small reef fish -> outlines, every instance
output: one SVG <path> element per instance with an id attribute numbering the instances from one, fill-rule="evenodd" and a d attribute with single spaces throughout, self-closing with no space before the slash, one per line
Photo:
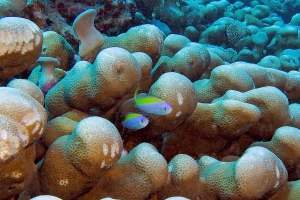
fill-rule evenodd
<path id="1" fill-rule="evenodd" d="M 161 115 L 165 115 L 169 114 L 172 110 L 172 106 L 168 103 L 156 97 L 148 95 L 144 93 L 142 93 L 138 95 L 138 89 L 140 88 L 137 88 L 134 94 L 134 98 L 136 106 L 136 107 L 145 112 L 150 114 Z"/>
<path id="2" fill-rule="evenodd" d="M 126 128 L 133 130 L 138 130 L 143 128 L 148 125 L 149 120 L 144 116 L 140 114 L 136 113 L 128 113 L 125 117 L 123 121 L 122 122 L 123 127 Z"/>

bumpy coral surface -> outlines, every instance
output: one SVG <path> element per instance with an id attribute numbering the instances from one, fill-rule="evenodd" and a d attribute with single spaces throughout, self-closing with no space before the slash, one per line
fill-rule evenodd
<path id="1" fill-rule="evenodd" d="M 256 106 L 246 103 L 230 100 L 226 100 L 210 104 L 198 103 L 196 108 L 190 117 L 174 131 L 165 135 L 162 148 L 162 153 L 168 161 L 169 160 L 178 153 L 185 153 L 197 159 L 204 155 L 213 155 L 223 149 L 230 139 L 236 138 L 245 132 L 258 121 L 261 116 L 261 112 Z"/>
<path id="2" fill-rule="evenodd" d="M 277 155 L 282 161 L 286 167 L 289 171 L 290 175 L 292 175 L 292 171 L 295 171 L 300 164 L 300 157 L 299 153 L 300 146 L 299 148 L 300 140 L 300 130 L 296 128 L 289 126 L 282 126 L 276 130 L 270 142 L 256 142 L 251 145 L 252 146 L 260 146 L 264 147 L 268 149 Z"/>
<path id="3" fill-rule="evenodd" d="M 72 134 L 61 137 L 53 143 L 47 152 L 38 173 L 38 181 L 40 185 L 40 191 L 37 193 L 50 194 L 65 199 L 71 199 L 75 197 L 85 190 L 92 187 L 100 177 L 102 177 L 105 171 L 120 158 L 122 150 L 122 140 L 117 130 L 111 122 L 103 118 L 97 117 L 88 117 L 80 122 L 72 133 Z M 31 188 L 29 189 L 34 195 L 36 189 L 37 188 Z"/>
<path id="4" fill-rule="evenodd" d="M 1 87 L 0 90 L 0 119 L 1 128 L 0 135 L 0 180 L 0 199 L 5 199 L 18 194 L 26 189 L 34 179 L 34 175 L 36 171 L 36 166 L 34 162 L 35 158 L 35 147 L 34 143 L 42 136 L 45 128 L 47 117 L 45 109 L 43 107 L 36 99 L 20 89 L 9 87 Z M 24 89 L 32 92 L 32 89 L 38 89 L 29 84 L 24 84 L 22 87 L 30 86 L 30 88 Z M 13 81 L 15 82 L 9 85 L 18 87 L 18 81 Z"/>
<path id="5" fill-rule="evenodd" d="M 17 156 L 18 152 L 22 149 L 28 146 L 38 140 L 42 136 L 46 124 L 47 116 L 45 110 L 41 104 L 36 100 L 28 94 L 19 89 L 6 87 L 0 87 L 0 94 L 1 124 L 2 129 L 1 134 L 1 138 L 0 143 L 1 143 L 0 166 L 6 163 L 13 158 Z"/>
<path id="6" fill-rule="evenodd" d="M 4 166 L 0 166 L 1 173 L 0 174 L 0 191 L 1 191 L 0 195 L 0 199 L 5 199 L 10 197 L 14 195 L 17 195 L 26 189 L 36 177 L 35 176 L 36 170 L 36 166 L 34 162 L 35 156 L 35 145 L 31 145 L 19 151 L 18 155 L 14 159 Z"/>
<path id="7" fill-rule="evenodd" d="M 268 199 L 270 200 L 276 200 L 281 199 L 292 200 L 300 198 L 300 193 L 299 195 L 300 187 L 300 181 L 298 180 L 299 181 L 294 181 L 288 182 L 279 189 L 278 192 L 272 197 Z"/>
<path id="8" fill-rule="evenodd" d="M 167 197 L 178 196 L 182 196 L 186 197 L 190 199 L 196 199 L 199 195 L 199 189 L 200 185 L 199 178 L 199 168 L 196 161 L 188 155 L 182 154 L 178 154 L 170 161 L 168 165 L 169 173 L 167 181 L 162 189 L 158 193 L 158 199 L 166 199 Z"/>
<path id="9" fill-rule="evenodd" d="M 222 65 L 213 69 L 211 73 L 210 79 L 205 79 L 194 82 L 194 86 L 197 92 L 198 102 L 208 103 L 217 98 L 223 95 L 226 91 L 231 90 L 243 91 L 247 91 L 254 88 L 254 83 L 252 78 L 244 71 L 236 68 L 230 65 Z"/>
<path id="10" fill-rule="evenodd" d="M 71 67 L 74 63 L 74 50 L 71 46 L 62 36 L 57 33 L 53 31 L 47 31 L 43 32 L 43 39 L 42 52 L 41 56 L 53 57 L 59 59 L 60 64 L 59 68 L 66 70 L 70 69 Z"/>
<path id="11" fill-rule="evenodd" d="M 152 82 L 152 78 L 151 74 L 152 66 L 153 65 L 152 60 L 149 55 L 143 52 L 136 52 L 131 54 L 135 57 L 139 64 L 141 69 L 142 75 L 141 81 L 139 85 L 139 91 L 142 92 L 148 91 L 150 87 Z"/>
<path id="12" fill-rule="evenodd" d="M 157 191 L 164 185 L 168 175 L 168 167 L 166 162 L 162 155 L 158 153 L 156 149 L 151 145 L 146 143 L 142 143 L 136 147 L 128 154 L 120 158 L 116 164 L 112 166 L 93 189 L 79 198 L 81 200 L 94 199 L 98 199 L 103 198 L 109 196 L 117 199 L 132 200 L 136 200 L 145 199 L 149 194 Z"/>
<path id="13" fill-rule="evenodd" d="M 195 108 L 197 103 L 195 91 L 192 85 L 191 81 L 184 76 L 180 74 L 172 72 L 169 72 L 162 75 L 151 87 L 149 91 L 149 95 L 155 96 L 169 103 L 172 107 L 172 111 L 169 115 L 160 116 L 152 114 L 142 113 L 146 116 L 151 119 L 150 123 L 144 129 L 133 131 L 125 129 L 123 135 L 125 148 L 129 150 L 136 146 L 138 144 L 142 142 L 149 142 L 157 147 L 157 143 L 156 139 L 161 137 L 163 133 L 174 130 L 185 120 L 191 115 Z M 119 123 L 123 120 L 127 113 L 134 112 L 141 112 L 136 108 L 132 99 L 127 101 L 120 107 L 117 118 L 117 122 Z"/>
<path id="14" fill-rule="evenodd" d="M 78 109 L 84 112 L 90 112 L 90 109 L 98 107 L 102 112 L 106 112 L 115 104 L 115 100 L 122 98 L 126 100 L 126 95 L 131 96 L 141 78 L 141 70 L 135 58 L 127 51 L 123 49 L 114 47 L 103 50 L 99 53 L 93 65 L 85 61 L 77 62 L 75 66 L 68 73 L 64 78 L 47 93 L 45 102 L 47 111 L 50 119 L 58 116 L 74 108 Z"/>
<path id="15" fill-rule="evenodd" d="M 164 57 L 164 60 L 156 66 L 155 67 L 152 72 L 154 81 L 164 73 L 167 72 L 176 72 L 181 74 L 185 76 L 191 80 L 192 81 L 198 80 L 202 75 L 204 73 L 205 69 L 207 69 L 210 63 L 210 55 L 207 49 L 201 45 L 196 43 L 188 43 L 184 47 L 177 52 L 172 58 L 168 58 Z"/>
<path id="16" fill-rule="evenodd" d="M 294 120 L 293 116 L 289 110 L 288 105 L 288 100 L 284 94 L 278 89 L 274 87 L 269 86 L 263 87 L 251 90 L 244 93 L 241 93 L 237 91 L 230 90 L 225 93 L 221 98 L 213 100 L 215 101 L 227 99 L 232 99 L 242 101 L 247 103 L 251 103 L 259 108 L 261 112 L 261 116 L 259 121 L 255 125 L 251 126 L 248 132 L 254 137 L 258 137 L 260 139 L 271 139 L 272 136 L 275 130 L 281 126 L 292 125 L 294 124 Z"/>
<path id="17" fill-rule="evenodd" d="M 299 80 L 300 75 L 299 72 L 293 71 L 287 73 L 280 70 L 277 70 L 269 68 L 264 68 L 258 65 L 242 62 L 236 62 L 232 64 L 230 65 L 232 65 L 242 69 L 248 73 L 250 75 L 254 82 L 256 87 L 271 86 L 277 87 L 279 89 L 283 91 L 290 100 L 298 99 L 300 94 L 299 92 L 300 90 L 299 86 L 300 78 Z"/>
<path id="18" fill-rule="evenodd" d="M 170 34 L 164 39 L 162 52 L 161 55 L 164 56 L 172 57 L 176 53 L 187 44 L 191 42 L 187 37 L 181 35 L 175 34 Z"/>
<path id="19" fill-rule="evenodd" d="M 163 32 L 157 27 L 153 25 L 147 24 L 143 25 L 142 25 L 130 28 L 127 32 L 116 37 L 107 37 L 102 47 L 102 49 L 114 46 L 117 46 L 125 49 L 132 53 L 141 51 L 149 55 L 152 59 L 155 64 L 157 61 L 162 50 L 162 48 L 164 36 Z"/>
<path id="20" fill-rule="evenodd" d="M 148 0 L 90 0 L 86 1 L 80 0 L 1 0 L 0 6 L 0 36 L 0 84 L 7 87 L 0 87 L 0 199 L 8 200 L 51 199 L 71 199 L 108 200 L 112 199 L 161 200 L 165 199 L 218 200 L 299 200 L 300 160 L 299 156 L 300 100 L 300 36 L 299 0 L 242 0 L 238 1 L 228 0 L 211 1 L 207 0 Z M 166 115 L 150 114 L 137 108 L 133 96 L 138 87 L 140 92 L 169 102 L 173 111 Z M 122 122 L 129 113 L 142 114 L 149 122 L 146 127 L 135 131 L 124 127 Z M 54 62 L 49 71 L 41 61 L 46 57 Z M 48 91 L 40 92 L 45 84 Z M 44 76 L 45 72 L 51 72 L 49 76 Z"/>
<path id="21" fill-rule="evenodd" d="M 282 162 L 275 154 L 263 147 L 252 147 L 245 151 L 245 152 L 241 158 L 234 162 L 221 162 L 211 157 L 204 156 L 199 160 L 200 176 L 200 181 L 204 183 L 204 192 L 201 199 L 250 199 L 257 199 L 262 198 L 264 194 L 273 190 L 283 185 L 287 182 L 287 172 Z"/>
<path id="22" fill-rule="evenodd" d="M 44 105 L 44 97 L 43 93 L 37 85 L 26 79 L 14 79 L 8 83 L 7 86 L 8 87 L 17 88 L 27 93 L 35 99 L 42 105 Z"/>
<path id="23" fill-rule="evenodd" d="M 0 80 L 4 80 L 12 77 L 22 72 L 27 69 L 33 68 L 35 62 L 40 55 L 42 50 L 42 35 L 41 31 L 38 26 L 34 23 L 28 20 L 23 18 L 13 17 L 6 17 L 0 19 L 0 65 L 1 72 L 0 73 Z"/>

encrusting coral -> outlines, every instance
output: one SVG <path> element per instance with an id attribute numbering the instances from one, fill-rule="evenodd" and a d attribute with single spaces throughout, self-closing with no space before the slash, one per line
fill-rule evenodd
<path id="1" fill-rule="evenodd" d="M 297 173 L 298 167 L 300 167 L 300 130 L 296 128 L 289 126 L 282 126 L 276 130 L 271 140 L 267 142 L 256 142 L 251 145 L 252 146 L 260 146 L 264 147 L 268 149 L 278 156 L 285 166 L 289 172 L 289 179 L 297 179 L 300 177 Z M 295 176 L 297 177 L 292 177 Z"/>
<path id="2" fill-rule="evenodd" d="M 165 56 L 172 57 L 181 49 L 187 44 L 191 42 L 187 37 L 177 34 L 170 34 L 164 39 L 163 44 L 163 48 L 161 54 L 161 56 Z"/>
<path id="3" fill-rule="evenodd" d="M 42 137 L 40 141 L 46 145 L 48 147 L 50 147 L 53 142 L 60 137 L 66 135 L 71 134 L 74 130 L 79 122 L 83 119 L 89 116 L 89 115 L 78 110 L 72 110 L 60 116 L 48 121 L 46 126 L 45 128 L 45 132 Z M 76 116 L 75 118 L 72 116 Z"/>
<path id="4" fill-rule="evenodd" d="M 299 181 L 294 181 L 288 182 L 278 189 L 277 193 L 273 196 L 268 199 L 269 200 L 277 200 L 281 199 L 290 200 L 299 199 L 300 197 L 300 181 L 298 180 Z"/>
<path id="5" fill-rule="evenodd" d="M 195 27 L 191 26 L 190 26 L 186 27 L 186 28 L 184 32 L 184 35 L 192 41 L 194 42 L 198 41 L 199 35 L 200 35 L 198 31 Z"/>
<path id="6" fill-rule="evenodd" d="M 177 154 L 168 164 L 169 174 L 166 182 L 162 188 L 157 192 L 157 199 L 166 199 L 167 197 L 178 196 L 182 196 L 186 197 L 190 199 L 197 199 L 200 193 L 199 170 L 198 164 L 194 159 L 187 155 L 183 154 Z"/>
<path id="7" fill-rule="evenodd" d="M 163 137 L 162 153 L 167 160 L 169 160 L 174 156 L 180 153 L 188 154 L 189 155 L 196 159 L 200 158 L 203 155 L 213 155 L 218 157 L 218 153 L 222 150 L 227 143 L 233 139 L 239 137 L 244 133 L 260 119 L 261 113 L 257 106 L 233 100 L 225 100 L 223 101 L 219 101 L 211 104 L 205 103 L 198 103 L 196 108 L 190 117 L 189 117 L 175 130 L 169 133 L 164 134 Z"/>
<path id="8" fill-rule="evenodd" d="M 251 1 L 167 0 L 159 7 L 149 1 L 119 0 L 89 1 L 77 0 L 30 0 L 23 10 L 22 0 L 0 1 L 0 15 L 22 16 L 30 20 L 14 17 L 0 18 L 0 84 L 7 87 L 0 87 L 0 199 L 11 199 L 27 200 L 31 198 L 88 199 L 161 200 L 166 199 L 217 200 L 237 199 L 250 200 L 260 199 L 291 200 L 300 199 L 299 192 L 300 165 L 299 148 L 300 109 L 299 34 L 299 15 L 292 8 L 299 8 L 300 4 L 297 0 L 276 1 L 256 0 Z M 139 104 L 146 95 L 167 103 L 171 112 L 165 115 L 149 114 Z M 39 87 L 46 84 L 41 79 L 44 72 L 41 66 L 44 58 L 54 60 L 50 75 L 57 84 L 43 94 Z M 148 124 L 138 131 L 124 125 L 125 117 L 133 113 L 144 116 Z M 165 28 L 161 28 L 160 22 L 166 23 Z M 14 10 L 10 2 L 16 2 Z M 141 6 L 141 2 L 152 6 Z"/>
<path id="9" fill-rule="evenodd" d="M 300 104 L 298 103 L 292 103 L 289 105 L 289 109 L 292 114 L 294 117 L 294 125 L 292 125 L 296 128 L 300 128 Z"/>
<path id="10" fill-rule="evenodd" d="M 13 80 L 9 82 L 6 86 L 6 87 L 17 88 L 27 93 L 32 97 L 38 101 L 41 105 L 44 105 L 44 95 L 40 88 L 37 85 L 30 81 L 26 79 L 13 79 Z"/>
<path id="11" fill-rule="evenodd" d="M 121 157 L 112 167 L 107 170 L 107 172 L 91 190 L 76 199 L 80 200 L 97 199 L 103 198 L 109 196 L 117 199 L 128 200 L 136 200 L 145 199 L 150 194 L 156 192 L 164 185 L 168 175 L 168 167 L 167 163 L 163 157 L 152 145 L 145 143 L 141 143 L 131 150 L 129 154 Z"/>
<path id="12" fill-rule="evenodd" d="M 122 140 L 118 131 L 112 123 L 106 119 L 94 116 L 86 118 L 80 121 L 73 132 L 69 135 L 63 136 L 58 139 L 51 145 L 44 158 L 38 171 L 38 180 L 35 180 L 40 187 L 31 187 L 24 193 L 30 196 L 40 194 L 51 194 L 64 199 L 72 199 L 93 186 L 102 178 L 108 168 L 109 168 L 120 158 L 122 150 Z"/>
<path id="13" fill-rule="evenodd" d="M 6 199 L 12 196 L 17 195 L 26 189 L 30 185 L 32 181 L 34 181 L 36 170 L 36 166 L 34 162 L 35 156 L 35 148 L 34 144 L 33 144 L 19 151 L 17 156 L 7 164 L 3 166 L 0 166 L 0 191 L 1 191 L 0 195 L 0 199 Z"/>
<path id="14" fill-rule="evenodd" d="M 270 68 L 265 68 L 258 65 L 244 62 L 236 62 L 231 64 L 232 66 L 240 68 L 244 70 L 253 80 L 255 84 L 255 87 L 272 86 L 276 87 L 285 93 L 289 100 L 295 100 L 299 99 L 300 95 L 300 81 L 299 76 L 300 78 L 300 73 L 295 71 L 293 71 L 289 72 L 289 73 L 274 69 Z"/>
<path id="15" fill-rule="evenodd" d="M 259 61 L 261 62 L 257 63 L 259 65 L 267 68 L 280 69 L 281 67 L 281 63 L 279 58 L 275 56 L 271 55 L 269 55 L 264 57 Z"/>
<path id="16" fill-rule="evenodd" d="M 225 92 L 229 90 L 246 91 L 250 90 L 254 88 L 254 82 L 250 76 L 246 72 L 235 67 L 230 65 L 222 65 L 213 69 L 211 73 L 210 79 L 205 79 L 196 81 L 193 83 L 195 88 L 197 92 L 198 101 L 204 103 L 209 103 L 216 98 L 221 97 Z"/>
<path id="17" fill-rule="evenodd" d="M 133 95 L 133 91 L 137 86 L 141 79 L 141 70 L 136 59 L 132 54 L 125 50 L 117 47 L 112 47 L 99 52 L 93 65 L 88 62 L 84 61 L 77 62 L 74 66 L 61 81 L 56 84 L 47 94 L 45 100 L 45 106 L 47 110 L 49 119 L 52 119 L 74 108 L 89 113 L 93 108 L 97 108 L 103 113 L 108 112 L 109 109 L 117 109 L 118 107 L 113 108 L 118 100 L 119 105 Z"/>
<path id="18" fill-rule="evenodd" d="M 60 137 L 66 135 L 71 134 L 77 126 L 78 122 L 85 118 L 89 116 L 89 115 L 78 110 L 72 110 L 60 116 L 48 121 L 46 127 L 45 126 L 45 131 L 40 140 L 36 142 L 36 161 L 41 159 L 45 154 L 47 150 L 54 141 Z"/>
<path id="19" fill-rule="evenodd" d="M 0 119 L 1 126 L 0 155 L 0 199 L 5 199 L 18 194 L 26 189 L 33 180 L 36 167 L 34 163 L 35 155 L 35 147 L 34 143 L 42 136 L 46 123 L 47 117 L 46 112 L 42 105 L 38 101 L 28 94 L 20 89 L 11 87 L 1 87 L 0 90 Z M 12 83 L 11 85 L 17 86 L 17 84 Z"/>
<path id="20" fill-rule="evenodd" d="M 163 32 L 157 27 L 153 25 L 149 24 L 146 24 L 142 25 L 130 28 L 127 32 L 119 35 L 115 37 L 109 37 L 105 38 L 105 42 L 103 43 L 102 48 L 103 49 L 115 46 L 126 49 L 128 51 L 132 53 L 135 52 L 143 52 L 149 55 L 154 63 L 156 63 L 159 58 L 160 54 L 161 53 L 163 44 L 164 36 Z"/>
<path id="21" fill-rule="evenodd" d="M 162 58 L 165 59 L 153 68 L 152 72 L 154 80 L 157 80 L 163 73 L 168 72 L 176 72 L 181 74 L 185 76 L 191 80 L 191 81 L 195 81 L 199 79 L 202 75 L 209 65 L 211 60 L 210 55 L 207 49 L 203 45 L 196 43 L 188 43 L 184 46 L 176 53 L 171 58 L 167 57 Z"/>
<path id="22" fill-rule="evenodd" d="M 294 120 L 293 116 L 289 110 L 289 105 L 287 97 L 278 89 L 271 86 L 261 87 L 262 88 L 253 89 L 244 93 L 232 90 L 227 91 L 223 96 L 215 100 L 212 102 L 216 102 L 220 100 L 232 99 L 252 104 L 256 106 L 260 109 L 261 115 L 259 121 L 251 126 L 248 132 L 251 136 L 257 139 L 271 139 L 276 129 L 282 126 L 292 125 L 294 124 Z"/>
<path id="23" fill-rule="evenodd" d="M 57 33 L 53 31 L 46 31 L 44 32 L 43 33 L 43 37 L 42 52 L 41 56 L 46 57 L 51 57 L 56 58 L 59 60 L 60 64 L 59 68 L 65 70 L 69 70 L 72 66 L 74 63 L 74 54 L 75 52 L 71 45 L 60 35 Z"/>
<path id="24" fill-rule="evenodd" d="M 245 153 L 237 160 L 233 162 L 222 162 L 208 156 L 203 156 L 198 162 L 200 170 L 200 181 L 203 182 L 204 188 L 200 198 L 205 200 L 208 199 L 244 199 L 246 200 L 263 198 L 266 193 L 271 192 L 279 188 L 287 182 L 287 172 L 281 160 L 273 153 L 267 149 L 262 147 L 251 147 L 245 151 Z"/>
<path id="25" fill-rule="evenodd" d="M 1 45 L 0 54 L 0 70 L 1 68 L 0 76 L 0 80 L 6 80 L 11 78 L 14 76 L 19 74 L 27 69 L 33 68 L 37 59 L 40 55 L 42 51 L 42 44 L 43 40 L 41 31 L 38 26 L 34 23 L 28 20 L 23 18 L 13 17 L 5 17 L 0 19 L 0 47 Z"/>
<path id="26" fill-rule="evenodd" d="M 142 76 L 141 80 L 139 84 L 139 91 L 143 92 L 144 91 L 148 91 L 150 87 L 152 82 L 152 78 L 151 73 L 153 62 L 152 64 L 152 59 L 146 53 L 142 52 L 134 52 L 136 53 L 132 53 L 132 54 L 136 59 L 137 60 L 139 65 L 141 69 Z"/>
<path id="27" fill-rule="evenodd" d="M 153 145 L 157 147 L 156 139 L 161 137 L 163 133 L 174 130 L 185 120 L 191 115 L 195 108 L 197 103 L 195 91 L 192 85 L 191 81 L 184 76 L 180 74 L 173 72 L 169 72 L 162 75 L 157 81 L 153 83 L 149 91 L 149 95 L 155 96 L 169 103 L 172 107 L 172 112 L 167 115 L 160 116 L 152 114 L 142 113 L 151 119 L 151 120 L 146 128 L 132 132 L 134 131 L 125 129 L 123 134 L 124 144 L 125 148 L 129 150 L 136 146 L 138 144 L 142 142 L 147 142 L 152 143 L 153 140 Z M 120 124 L 126 114 L 132 112 L 141 112 L 135 106 L 133 99 L 129 99 L 120 107 L 118 112 L 116 121 L 117 125 Z"/>
<path id="28" fill-rule="evenodd" d="M 24 148 L 30 145 L 39 139 L 43 134 L 46 123 L 47 117 L 46 112 L 42 105 L 35 99 L 25 92 L 19 89 L 15 88 L 5 87 L 0 87 L 0 97 L 1 121 L 4 132 L 2 132 L 3 140 L 0 141 L 1 143 L 0 166 L 6 163 L 14 157 L 16 157 L 19 151 Z"/>

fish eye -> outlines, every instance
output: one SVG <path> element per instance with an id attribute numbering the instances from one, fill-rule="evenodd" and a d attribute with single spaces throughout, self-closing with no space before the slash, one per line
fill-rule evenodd
<path id="1" fill-rule="evenodd" d="M 141 122 L 144 122 L 144 119 L 141 119 Z"/>
<path id="2" fill-rule="evenodd" d="M 165 112 L 167 109 L 167 107 L 164 107 Z"/>

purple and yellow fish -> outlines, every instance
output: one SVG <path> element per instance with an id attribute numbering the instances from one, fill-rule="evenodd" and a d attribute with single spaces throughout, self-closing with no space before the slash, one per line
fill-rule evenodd
<path id="1" fill-rule="evenodd" d="M 140 88 L 137 88 L 134 94 L 134 98 L 136 106 L 136 107 L 145 112 L 150 114 L 161 115 L 165 115 L 169 114 L 172 110 L 172 106 L 168 103 L 156 97 L 148 95 L 144 93 L 138 95 L 138 89 Z"/>
<path id="2" fill-rule="evenodd" d="M 140 114 L 136 113 L 128 113 L 125 117 L 123 121 L 122 122 L 123 127 L 133 130 L 138 130 L 143 128 L 148 125 L 149 120 L 144 116 Z"/>

